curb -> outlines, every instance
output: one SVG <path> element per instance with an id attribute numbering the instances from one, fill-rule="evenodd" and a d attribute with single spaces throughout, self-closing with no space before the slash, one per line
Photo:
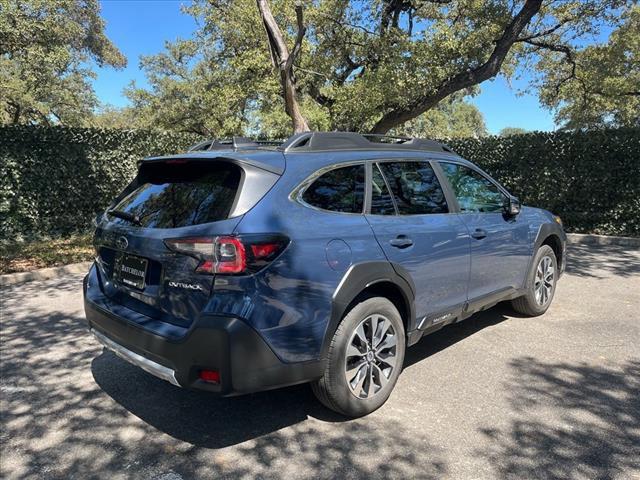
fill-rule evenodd
<path id="1" fill-rule="evenodd" d="M 640 237 L 630 237 L 608 236 L 602 235 L 582 234 L 568 233 L 567 235 L 568 243 L 573 244 L 579 243 L 580 244 L 606 246 L 610 245 L 619 246 L 640 247 Z"/>
<path id="2" fill-rule="evenodd" d="M 35 280 L 44 280 L 54 278 L 64 274 L 69 274 L 86 273 L 93 262 L 82 262 L 58 267 L 50 267 L 31 271 L 0 275 L 0 287 L 10 286 Z"/>

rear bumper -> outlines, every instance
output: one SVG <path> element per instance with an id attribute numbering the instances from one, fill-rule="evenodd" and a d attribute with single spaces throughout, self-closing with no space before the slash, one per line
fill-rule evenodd
<path id="1" fill-rule="evenodd" d="M 152 361 L 130 350 L 115 342 L 101 333 L 92 328 L 89 330 L 101 344 L 125 360 L 141 368 L 157 377 L 167 381 L 176 386 L 180 386 L 176 379 L 175 372 L 169 368 Z"/>
<path id="2" fill-rule="evenodd" d="M 200 316 L 181 338 L 165 336 L 113 313 L 90 299 L 99 292 L 87 292 L 87 279 L 84 281 L 84 307 L 89 328 L 101 343 L 122 358 L 154 375 L 180 387 L 206 390 L 225 396 L 256 392 L 314 380 L 322 375 L 322 362 L 284 363 L 279 359 L 256 331 L 238 318 L 209 315 Z M 199 377 L 200 370 L 217 370 L 220 374 L 220 383 L 216 384 L 203 381 Z M 91 285 L 91 290 L 100 288 L 96 285 Z"/>

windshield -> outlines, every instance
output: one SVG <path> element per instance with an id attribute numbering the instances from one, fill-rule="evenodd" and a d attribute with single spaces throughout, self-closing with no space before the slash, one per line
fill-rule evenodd
<path id="1" fill-rule="evenodd" d="M 241 168 L 229 162 L 181 161 L 143 164 L 134 185 L 134 189 L 109 210 L 118 213 L 110 215 L 116 222 L 135 223 L 147 228 L 174 228 L 218 221 L 228 218 L 236 196 L 241 177 Z"/>

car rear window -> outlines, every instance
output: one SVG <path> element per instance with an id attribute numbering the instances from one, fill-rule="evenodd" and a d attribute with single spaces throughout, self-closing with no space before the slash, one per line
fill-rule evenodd
<path id="1" fill-rule="evenodd" d="M 213 162 L 199 161 L 179 161 L 143 164 L 131 192 L 127 194 L 115 205 L 109 209 L 135 216 L 141 226 L 149 228 L 173 228 L 189 226 L 218 221 L 228 218 L 237 193 L 241 178 L 241 168 L 233 163 L 218 161 Z M 129 221 L 114 217 L 114 221 L 126 223 Z"/>

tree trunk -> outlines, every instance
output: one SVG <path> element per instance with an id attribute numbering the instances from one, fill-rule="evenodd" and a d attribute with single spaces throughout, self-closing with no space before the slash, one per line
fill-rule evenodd
<path id="1" fill-rule="evenodd" d="M 22 112 L 21 110 L 21 106 L 18 104 L 11 101 L 8 101 L 8 103 L 13 109 L 12 121 L 11 124 L 18 125 L 20 121 L 20 117 Z"/>
<path id="2" fill-rule="evenodd" d="M 259 11 L 261 15 L 266 32 L 273 65 L 279 72 L 286 112 L 292 120 L 294 133 L 306 132 L 310 130 L 306 120 L 302 114 L 297 98 L 296 86 L 293 71 L 293 64 L 298 53 L 299 53 L 306 30 L 303 24 L 302 5 L 297 3 L 295 8 L 298 27 L 298 31 L 293 49 L 289 51 L 282 33 L 273 16 L 267 0 L 256 0 Z"/>

